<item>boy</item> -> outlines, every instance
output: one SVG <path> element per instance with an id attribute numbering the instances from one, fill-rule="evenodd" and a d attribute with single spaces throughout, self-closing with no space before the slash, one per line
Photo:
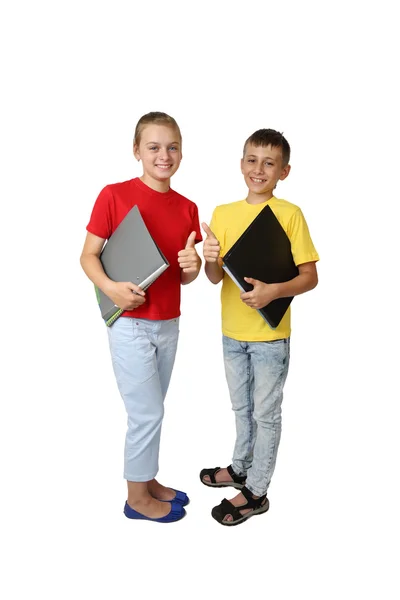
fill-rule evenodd
<path id="1" fill-rule="evenodd" d="M 278 181 L 283 180 L 289 175 L 290 146 L 281 133 L 271 129 L 261 129 L 252 134 L 245 143 L 241 168 L 248 190 L 247 198 L 241 201 L 219 206 L 214 211 L 210 225 L 202 224 L 207 236 L 204 242 L 205 273 L 214 285 L 223 280 L 221 296 L 223 343 L 225 371 L 236 422 L 236 441 L 231 465 L 226 468 L 203 469 L 200 474 L 201 482 L 210 487 L 236 487 L 241 492 L 229 501 L 225 499 L 212 510 L 212 516 L 222 525 L 237 525 L 254 515 L 266 512 L 269 507 L 267 492 L 275 466 L 281 431 L 281 409 L 283 387 L 288 373 L 290 337 L 290 307 L 277 328 L 272 330 L 256 310 L 281 297 L 295 296 L 315 288 L 318 282 L 316 264 L 319 258 L 311 239 L 306 222 L 300 209 L 287 201 L 276 198 L 273 193 Z M 267 284 L 249 277 L 245 280 L 253 285 L 253 291 L 241 293 L 237 286 L 223 270 L 220 256 L 225 254 L 268 203 L 290 239 L 293 257 L 300 273 L 293 280 L 283 283 Z"/>

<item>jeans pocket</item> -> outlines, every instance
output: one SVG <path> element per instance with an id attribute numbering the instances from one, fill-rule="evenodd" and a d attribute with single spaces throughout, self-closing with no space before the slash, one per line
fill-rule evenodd
<path id="1" fill-rule="evenodd" d="M 133 319 L 126 317 L 121 317 L 118 321 L 125 319 L 111 334 L 110 347 L 113 366 L 118 385 L 120 388 L 144 383 L 153 377 L 156 372 L 156 349 L 150 338 L 148 333 L 143 325 Z M 116 322 L 113 327 L 118 324 Z"/>

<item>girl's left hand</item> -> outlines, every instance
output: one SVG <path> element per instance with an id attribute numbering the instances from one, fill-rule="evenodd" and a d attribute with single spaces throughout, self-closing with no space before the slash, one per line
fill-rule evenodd
<path id="1" fill-rule="evenodd" d="M 180 267 L 184 273 L 194 273 L 199 271 L 201 264 L 201 260 L 195 249 L 195 243 L 196 233 L 194 230 L 189 236 L 186 243 L 185 249 L 178 252 L 178 262 Z"/>

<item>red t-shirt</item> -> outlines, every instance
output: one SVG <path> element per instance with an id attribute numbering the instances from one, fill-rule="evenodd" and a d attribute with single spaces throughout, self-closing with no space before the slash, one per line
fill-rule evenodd
<path id="1" fill-rule="evenodd" d="M 153 190 L 143 183 L 138 177 L 125 182 L 108 185 L 100 193 L 95 203 L 87 229 L 88 232 L 105 239 L 109 238 L 133 206 L 137 205 L 151 235 L 168 261 L 170 265 L 146 291 L 146 302 L 132 311 L 125 311 L 122 316 L 145 318 L 155 320 L 164 320 L 178 317 L 180 313 L 181 270 L 178 261 L 178 252 L 185 248 L 187 239 L 192 231 L 196 231 L 196 243 L 202 240 L 199 223 L 197 206 L 192 202 L 171 189 L 167 192 L 163 193 Z"/>

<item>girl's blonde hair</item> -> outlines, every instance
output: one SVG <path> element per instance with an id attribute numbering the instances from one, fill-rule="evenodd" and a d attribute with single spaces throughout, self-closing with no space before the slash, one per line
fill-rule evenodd
<path id="1" fill-rule="evenodd" d="M 161 112 L 149 112 L 141 117 L 138 122 L 135 129 L 134 138 L 134 144 L 139 146 L 142 133 L 146 125 L 152 124 L 169 126 L 177 131 L 179 135 L 181 142 L 182 140 L 181 132 L 178 125 L 174 118 L 165 113 Z"/>

